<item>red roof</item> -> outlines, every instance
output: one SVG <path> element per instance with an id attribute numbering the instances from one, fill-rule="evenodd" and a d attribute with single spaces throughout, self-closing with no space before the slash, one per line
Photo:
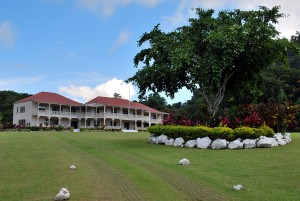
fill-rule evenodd
<path id="1" fill-rule="evenodd" d="M 16 102 L 14 103 L 20 103 L 24 102 L 31 101 L 42 103 L 60 104 L 65 105 L 73 105 L 78 106 L 82 104 L 78 102 L 77 102 L 65 97 L 55 93 L 47 92 L 41 92 L 23 99 Z"/>
<path id="2" fill-rule="evenodd" d="M 94 104 L 96 103 L 97 104 L 113 106 L 124 107 L 128 108 L 130 105 L 130 108 L 147 110 L 151 111 L 153 113 L 164 113 L 162 112 L 161 112 L 145 105 L 137 102 L 132 102 L 126 99 L 117 98 L 103 97 L 99 96 L 95 98 L 86 103 L 85 105 Z"/>

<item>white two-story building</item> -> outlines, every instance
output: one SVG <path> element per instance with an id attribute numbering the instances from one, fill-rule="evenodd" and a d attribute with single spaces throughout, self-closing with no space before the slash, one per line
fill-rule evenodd
<path id="1" fill-rule="evenodd" d="M 161 124 L 163 117 L 168 114 L 156 110 L 140 103 L 130 101 L 125 99 L 104 97 L 97 97 L 83 104 L 55 93 L 45 92 L 41 92 L 14 103 L 13 123 L 16 125 L 31 126 L 56 126 L 61 125 L 65 127 L 81 128 L 98 127 L 110 128 L 126 130 L 142 130 L 151 125 Z"/>

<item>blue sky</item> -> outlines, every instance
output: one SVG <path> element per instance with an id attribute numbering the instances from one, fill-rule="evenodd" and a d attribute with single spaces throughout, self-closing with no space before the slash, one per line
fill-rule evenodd
<path id="1" fill-rule="evenodd" d="M 125 84 L 124 80 L 134 75 L 137 69 L 133 65 L 133 56 L 141 50 L 137 45 L 137 41 L 142 34 L 151 30 L 159 22 L 163 31 L 169 31 L 186 23 L 188 18 L 193 17 L 194 13 L 191 8 L 201 7 L 205 9 L 212 8 L 216 10 L 238 8 L 246 10 L 257 9 L 259 5 L 265 5 L 269 7 L 280 4 L 283 12 L 289 14 L 289 17 L 284 19 L 279 23 L 278 28 L 282 35 L 288 38 L 297 31 L 300 31 L 300 5 L 297 1 L 287 0 L 260 1 L 256 0 L 243 1 L 231 0 L 31 0 L 27 1 L 21 0 L 0 0 L 0 90 L 12 90 L 18 92 L 34 94 L 43 91 L 55 92 L 81 102 L 85 102 L 97 96 L 112 96 L 115 92 L 120 94 L 124 98 L 136 99 L 137 88 L 129 84 Z M 191 94 L 187 91 L 182 89 L 173 100 L 167 99 L 169 103 L 190 100 Z"/>

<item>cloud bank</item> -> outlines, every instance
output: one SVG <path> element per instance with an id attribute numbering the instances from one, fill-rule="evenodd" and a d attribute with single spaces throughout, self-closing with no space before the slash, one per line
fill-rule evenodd
<path id="1" fill-rule="evenodd" d="M 80 100 L 84 102 L 86 102 L 98 96 L 113 97 L 113 94 L 116 93 L 120 94 L 123 99 L 128 99 L 134 96 L 135 95 L 135 91 L 132 84 L 130 83 L 126 83 L 122 80 L 121 80 L 114 78 L 106 82 L 98 85 L 93 88 L 89 86 L 74 86 L 76 85 L 65 86 L 59 87 L 59 91 L 66 94 L 70 95 L 75 99 Z"/>

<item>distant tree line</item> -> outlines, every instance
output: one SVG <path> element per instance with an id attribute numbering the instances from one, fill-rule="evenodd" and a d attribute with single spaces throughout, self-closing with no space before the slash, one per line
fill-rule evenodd
<path id="1" fill-rule="evenodd" d="M 13 106 L 14 102 L 18 101 L 31 95 L 27 93 L 18 93 L 13 91 L 7 90 L 2 90 L 4 91 L 0 91 L 0 124 L 6 125 L 12 125 L 13 119 Z"/>

